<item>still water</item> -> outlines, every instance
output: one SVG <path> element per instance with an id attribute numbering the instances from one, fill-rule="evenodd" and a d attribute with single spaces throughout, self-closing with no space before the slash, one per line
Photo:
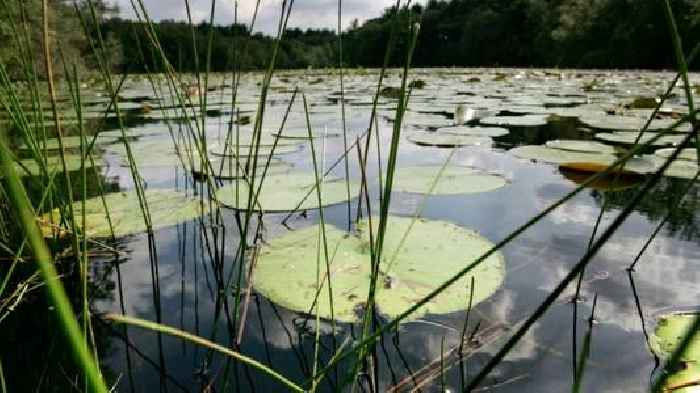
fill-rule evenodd
<path id="1" fill-rule="evenodd" d="M 581 120 L 593 116 L 643 116 L 647 111 L 625 107 L 637 97 L 657 96 L 664 91 L 671 74 L 517 70 L 416 70 L 411 78 L 425 80 L 426 87 L 412 92 L 399 146 L 398 165 L 442 165 L 450 156 L 451 164 L 471 167 L 507 178 L 507 186 L 484 193 L 428 196 L 412 193 L 393 193 L 390 214 L 412 217 L 422 205 L 421 218 L 445 221 L 474 230 L 494 243 L 577 187 L 575 174 L 563 172 L 556 165 L 517 157 L 508 151 L 522 145 L 541 145 L 556 139 L 593 140 L 600 130 Z M 495 392 L 559 392 L 571 390 L 573 368 L 587 331 L 593 298 L 597 296 L 590 355 L 582 387 L 589 392 L 646 392 L 656 363 L 644 335 L 653 332 L 656 317 L 665 310 L 698 306 L 698 270 L 692 266 L 699 256 L 697 218 L 698 187 L 693 186 L 680 207 L 676 200 L 688 179 L 664 177 L 595 257 L 584 275 L 576 316 L 572 300 L 576 285 L 571 285 L 481 386 Z M 94 313 L 122 313 L 170 325 L 230 347 L 240 333 L 223 312 L 223 282 L 239 269 L 233 263 L 239 239 L 234 210 L 222 209 L 223 224 L 216 227 L 194 220 L 161 229 L 150 239 L 143 233 L 118 240 L 119 258 L 99 257 L 92 262 Z M 600 223 L 603 230 L 635 194 L 638 185 L 622 189 L 587 188 L 502 249 L 506 265 L 505 282 L 493 295 L 470 310 L 463 365 L 467 379 L 478 371 L 586 252 L 596 220 L 606 199 L 608 204 Z M 283 391 L 282 387 L 257 372 L 225 361 L 221 356 L 181 340 L 135 328 L 114 327 L 95 319 L 102 368 L 119 392 L 231 391 L 250 392 Z M 459 391 L 460 369 L 457 357 L 467 310 L 445 315 L 428 315 L 385 335 L 377 348 L 379 391 Z M 252 291 L 240 340 L 240 351 L 300 383 L 307 380 L 313 367 L 315 317 L 289 310 Z M 342 131 L 337 75 L 289 73 L 275 78 L 263 128 L 268 132 L 278 127 L 294 88 L 300 85 L 309 102 L 311 126 L 318 135 Z M 497 115 L 545 114 L 545 125 L 507 126 L 509 134 L 493 138 L 491 143 L 453 148 L 416 145 L 406 138 L 414 132 L 434 132 L 453 124 L 455 107 L 474 109 L 469 125 L 479 125 L 482 118 Z M 370 73 L 348 75 L 346 95 L 348 145 L 362 137 L 370 122 L 371 102 L 378 75 Z M 206 187 L 181 166 L 149 164 L 149 153 L 137 158 L 147 189 L 171 188 L 207 198 Z M 381 97 L 378 112 L 379 140 L 372 140 L 367 171 L 371 196 L 377 198 L 379 165 L 385 170 L 396 100 Z M 204 121 L 208 141 L 221 144 L 226 138 L 232 114 L 225 107 L 230 94 L 225 87 L 210 93 L 210 100 L 220 98 Z M 287 214 L 264 214 L 264 243 L 293 230 L 318 224 L 319 212 L 311 209 L 280 224 Z M 172 146 L 172 139 L 161 119 L 131 119 L 130 130 L 134 145 Z M 133 189 L 132 177 L 116 149 L 105 143 L 101 172 L 113 190 Z M 334 337 L 328 320 L 321 325 L 322 364 L 330 358 L 333 345 L 356 339 L 361 327 L 341 322 Z M 324 208 L 326 223 L 343 229 L 359 213 L 357 199 Z M 344 152 L 343 137 L 315 138 L 320 167 L 329 168 Z M 253 116 L 261 74 L 245 75 L 239 98 L 241 112 Z M 307 139 L 299 150 L 279 157 L 297 171 L 311 171 L 313 166 Z M 132 78 L 124 91 L 132 94 L 130 102 L 148 102 L 156 108 L 163 101 L 155 98 L 144 81 Z M 38 324 L 12 336 L 35 349 L 52 343 Z M 676 210 L 630 274 L 626 269 L 672 205 Z M 303 107 L 296 103 L 287 128 L 305 131 Z M 348 170 L 354 180 L 362 176 L 354 148 L 348 156 Z M 669 101 L 670 113 L 682 113 L 684 104 L 680 93 Z M 17 357 L 17 369 L 28 362 L 20 352 L 3 354 L 3 364 Z M 332 373 L 321 389 L 335 391 L 337 381 Z M 176 131 L 185 128 L 183 119 L 169 121 Z M 361 374 L 360 388 L 367 389 L 369 376 Z M 343 177 L 343 162 L 331 172 Z M 397 72 L 385 83 L 398 86 Z M 441 357 L 446 374 L 439 376 Z M 561 109 L 562 116 L 548 116 Z M 8 346 L 19 352 L 20 344 Z M 371 205 L 376 216 L 379 204 Z"/>

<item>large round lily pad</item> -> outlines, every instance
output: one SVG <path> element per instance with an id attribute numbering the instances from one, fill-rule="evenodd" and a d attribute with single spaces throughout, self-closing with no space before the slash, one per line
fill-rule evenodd
<path id="1" fill-rule="evenodd" d="M 504 177 L 497 175 L 484 173 L 472 168 L 456 166 L 446 166 L 431 194 L 438 195 L 477 193 L 491 191 L 502 187 L 506 185 L 507 181 Z M 393 190 L 400 192 L 428 193 L 443 166 L 415 166 L 413 167 L 402 167 L 396 170 L 394 179 Z"/>
<path id="2" fill-rule="evenodd" d="M 507 135 L 509 132 L 506 128 L 496 127 L 481 127 L 456 126 L 452 127 L 439 128 L 438 132 L 442 133 L 458 135 L 465 135 L 487 137 L 498 137 Z"/>
<path id="3" fill-rule="evenodd" d="M 662 359 L 667 359 L 673 353 L 692 324 L 697 314 L 693 313 L 672 313 L 660 317 L 655 328 L 654 333 L 650 338 L 651 349 Z M 681 360 L 692 361 L 700 361 L 700 339 L 692 340 L 682 355 Z"/>
<path id="4" fill-rule="evenodd" d="M 209 157 L 210 166 L 213 171 L 214 178 L 224 180 L 240 179 L 245 177 L 245 170 L 246 160 L 242 159 L 237 163 L 235 157 Z M 271 159 L 265 175 L 278 175 L 290 172 L 293 166 L 278 159 Z M 192 164 L 185 162 L 185 167 L 190 167 L 193 174 L 198 177 L 203 177 L 205 174 L 201 167 L 201 159 L 195 159 Z M 267 159 L 263 159 L 258 161 L 256 176 L 261 176 L 267 163 Z M 252 161 L 249 166 L 252 168 Z"/>
<path id="5" fill-rule="evenodd" d="M 218 144 L 210 147 L 210 151 L 213 155 L 229 157 L 247 157 L 255 155 L 262 156 L 279 155 L 292 153 L 298 151 L 301 145 L 291 145 L 275 146 L 274 151 L 273 151 L 272 146 L 260 146 L 256 149 L 251 146 L 235 145 L 226 146 L 222 144 Z"/>
<path id="6" fill-rule="evenodd" d="M 446 222 L 418 219 L 398 251 L 402 237 L 411 224 L 412 218 L 389 217 L 380 270 L 379 285 L 375 300 L 380 313 L 390 317 L 398 315 L 492 247 L 492 243 L 475 232 Z M 257 291 L 284 307 L 301 312 L 309 312 L 318 289 L 316 277 L 319 226 L 312 226 L 288 234 L 273 240 L 261 250 L 254 277 L 254 285 Z M 325 227 L 330 257 L 330 279 L 332 287 L 334 316 L 337 320 L 350 322 L 359 320 L 369 288 L 370 272 L 370 252 L 368 226 L 366 220 L 359 224 L 357 234 L 349 234 L 331 226 Z M 504 256 L 498 251 L 408 318 L 415 319 L 427 314 L 443 314 L 463 310 L 467 307 L 471 277 L 475 278 L 473 304 L 477 304 L 492 295 L 502 284 L 505 273 Z M 317 306 L 319 315 L 327 319 L 331 317 L 327 294 L 328 279 L 323 281 Z M 321 277 L 325 277 L 325 261 L 320 260 Z"/>
<path id="7" fill-rule="evenodd" d="M 145 193 L 152 224 L 155 230 L 197 218 L 207 209 L 208 204 L 173 190 L 147 190 Z M 136 191 L 106 194 L 105 198 L 116 238 L 146 231 L 143 215 L 141 211 Z M 88 237 L 107 237 L 111 236 L 108 220 L 100 197 L 96 197 L 86 200 L 86 225 L 85 231 Z M 82 217 L 82 202 L 75 202 L 73 208 L 77 217 Z M 54 222 L 58 222 L 60 213 L 57 208 L 52 213 L 54 217 Z M 42 222 L 48 222 L 48 213 L 42 217 Z M 79 218 L 76 223 L 80 226 L 82 219 Z"/>
<path id="8" fill-rule="evenodd" d="M 279 175 L 270 175 L 265 177 L 258 200 L 259 205 L 253 205 L 254 210 L 266 212 L 284 212 L 294 210 L 299 203 L 316 184 L 314 172 L 298 172 Z M 235 209 L 248 209 L 249 184 L 243 180 L 239 180 L 217 190 L 216 197 L 223 205 Z M 321 183 L 322 207 L 347 201 L 347 187 L 344 179 L 333 178 L 327 179 Z M 318 198 L 315 189 L 300 206 L 299 210 L 319 208 Z M 356 196 L 359 189 L 359 183 L 350 181 L 350 198 Z M 257 187 L 253 190 L 257 192 Z"/>
<path id="9" fill-rule="evenodd" d="M 481 124 L 491 126 L 502 126 L 525 127 L 543 126 L 547 124 L 547 115 L 524 115 L 522 116 L 493 116 L 484 118 L 479 121 Z"/>
<path id="10" fill-rule="evenodd" d="M 650 345 L 653 352 L 663 360 L 667 360 L 679 346 L 683 338 L 693 324 L 696 313 L 672 313 L 660 317 L 653 333 L 650 337 Z M 698 392 L 697 388 L 700 383 L 700 343 L 700 339 L 695 338 L 688 345 L 681 355 L 680 361 L 681 365 L 677 370 L 663 370 L 670 373 L 662 388 L 663 392 L 685 393 Z"/>
<path id="11" fill-rule="evenodd" d="M 64 149 L 79 149 L 81 146 L 81 136 L 67 136 L 62 138 L 63 145 Z M 58 150 L 60 147 L 58 138 L 51 138 L 46 140 L 45 148 L 48 150 Z M 117 140 L 117 138 L 108 138 L 106 137 L 98 139 L 97 143 L 104 144 L 113 142 Z M 85 147 L 87 148 L 92 141 L 94 136 L 85 136 Z M 37 141 L 37 146 L 40 150 L 44 148 L 43 141 Z M 25 150 L 30 148 L 26 145 L 22 145 L 21 148 Z"/>
<path id="12" fill-rule="evenodd" d="M 615 148 L 600 142 L 580 140 L 554 140 L 546 142 L 546 146 L 550 148 L 580 152 L 594 153 L 615 154 Z"/>
<path id="13" fill-rule="evenodd" d="M 40 175 L 40 167 L 36 160 L 32 159 L 24 159 L 15 165 L 20 175 L 28 174 L 22 167 L 26 168 L 29 172 L 30 175 Z M 80 170 L 82 166 L 82 157 L 78 154 L 66 154 L 64 156 L 66 167 L 69 172 Z M 60 156 L 51 156 L 47 158 L 46 166 L 49 173 L 55 171 L 63 171 L 63 164 Z M 92 163 L 89 159 L 85 161 L 85 167 L 92 167 Z M 103 162 L 99 159 L 95 159 L 95 164 L 99 165 Z"/>
<path id="14" fill-rule="evenodd" d="M 580 120 L 585 124 L 590 127 L 598 129 L 610 130 L 637 131 L 646 125 L 647 121 L 646 117 L 626 116 L 621 116 L 603 115 L 605 116 L 587 117 L 582 117 Z M 673 126 L 676 121 L 672 119 L 653 119 L 648 126 L 649 131 L 658 130 L 664 130 Z M 680 132 L 687 132 L 693 128 L 687 124 L 682 124 L 674 130 Z"/>
<path id="15" fill-rule="evenodd" d="M 491 138 L 482 136 L 460 135 L 444 134 L 433 132 L 414 132 L 408 136 L 408 140 L 416 144 L 424 146 L 447 147 L 445 148 L 470 146 L 490 146 L 493 142 Z"/>
<path id="16" fill-rule="evenodd" d="M 686 160 L 677 159 L 668 166 L 664 173 L 664 176 L 686 179 L 693 179 L 698 172 L 699 168 L 697 162 Z M 643 158 L 649 161 L 656 168 L 660 168 L 667 159 L 656 155 L 645 155 Z"/>
<path id="17" fill-rule="evenodd" d="M 595 136 L 596 139 L 604 140 L 610 142 L 624 144 L 633 144 L 638 137 L 639 133 L 635 131 L 616 131 L 618 132 L 604 133 L 596 133 Z M 685 137 L 682 135 L 664 135 L 657 139 L 651 144 L 654 146 L 660 146 L 677 145 L 682 142 Z M 638 143 L 641 144 L 645 144 L 658 135 L 654 134 L 656 133 L 647 132 L 643 134 Z"/>
<path id="18" fill-rule="evenodd" d="M 683 160 L 687 161 L 698 162 L 698 156 L 696 148 L 683 148 L 677 157 L 678 160 Z M 669 158 L 675 150 L 674 148 L 661 148 L 663 149 L 655 150 L 654 154 L 662 158 Z"/>
<path id="19" fill-rule="evenodd" d="M 615 156 L 611 154 L 593 153 L 558 149 L 539 145 L 529 145 L 516 148 L 510 150 L 510 153 L 518 157 L 526 159 L 550 163 L 559 164 L 574 162 L 594 163 L 608 165 L 615 161 Z"/>
<path id="20" fill-rule="evenodd" d="M 271 135 L 274 137 L 278 137 L 282 139 L 295 139 L 308 140 L 309 138 L 308 130 L 304 128 L 293 128 L 291 129 L 284 129 L 280 134 L 277 130 Z M 317 139 L 330 138 L 337 137 L 341 135 L 339 132 L 333 131 L 326 132 L 319 130 L 314 130 L 311 134 L 311 139 Z"/>

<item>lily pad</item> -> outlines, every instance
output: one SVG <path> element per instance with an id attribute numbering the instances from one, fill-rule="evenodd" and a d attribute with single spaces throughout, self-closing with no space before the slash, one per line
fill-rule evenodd
<path id="1" fill-rule="evenodd" d="M 280 175 L 274 175 L 266 176 L 258 199 L 259 206 L 254 206 L 255 211 L 272 212 L 285 212 L 294 210 L 310 190 L 314 188 L 316 182 L 314 173 L 299 172 Z M 249 189 L 247 182 L 240 180 L 217 190 L 216 197 L 223 205 L 235 209 L 247 209 Z M 322 207 L 347 201 L 347 187 L 344 179 L 333 178 L 327 179 L 321 184 L 322 198 Z M 314 209 L 319 208 L 318 199 L 315 189 L 299 207 L 299 210 Z M 351 198 L 357 195 L 360 184 L 350 181 L 350 194 Z"/>
<path id="2" fill-rule="evenodd" d="M 67 136 L 62 138 L 63 146 L 66 149 L 79 149 L 81 145 L 81 136 Z M 56 138 L 46 139 L 46 146 L 45 144 L 47 150 L 57 150 L 60 148 L 59 144 L 59 140 Z M 105 144 L 113 142 L 117 140 L 117 138 L 105 138 L 97 139 L 97 143 Z M 86 147 L 92 142 L 93 136 L 86 136 Z M 39 149 L 44 149 L 43 141 L 37 141 L 37 145 Z M 26 145 L 23 145 L 19 148 L 24 149 L 30 148 Z"/>
<path id="3" fill-rule="evenodd" d="M 538 145 L 528 145 L 515 148 L 510 150 L 510 153 L 518 157 L 531 160 L 539 161 L 556 164 L 570 163 L 573 162 L 594 163 L 608 165 L 615 161 L 615 156 L 611 154 L 583 152 L 559 149 Z"/>
<path id="4" fill-rule="evenodd" d="M 173 190 L 147 190 L 145 194 L 154 231 L 159 229 L 197 218 L 204 212 L 206 212 L 207 204 Z M 116 238 L 146 231 L 146 227 L 137 196 L 136 191 L 106 194 L 105 197 Z M 85 232 L 90 237 L 107 237 L 111 236 L 107 217 L 100 196 L 86 200 L 85 210 L 86 220 Z M 75 202 L 73 206 L 76 215 L 82 215 L 82 202 Z M 60 213 L 57 208 L 51 213 L 54 217 L 54 222 L 58 222 Z M 49 222 L 48 213 L 42 217 L 42 222 Z M 79 226 L 82 220 L 77 220 Z"/>
<path id="5" fill-rule="evenodd" d="M 644 177 L 636 174 L 631 175 L 622 173 L 612 173 L 598 178 L 590 182 L 587 186 L 589 188 L 602 191 L 617 191 L 632 188 L 642 183 Z M 559 169 L 560 173 L 567 179 L 579 185 L 584 183 L 590 179 L 590 177 L 595 175 L 589 172 L 584 172 L 577 169 L 570 169 L 564 166 L 560 166 Z"/>
<path id="6" fill-rule="evenodd" d="M 657 323 L 654 333 L 650 338 L 651 348 L 656 355 L 663 359 L 668 359 L 680 343 L 683 337 L 692 324 L 697 314 L 688 312 L 689 313 L 672 313 L 660 317 Z M 681 356 L 681 360 L 690 361 L 700 361 L 700 338 L 690 342 L 686 349 Z"/>
<path id="7" fill-rule="evenodd" d="M 294 129 L 284 130 L 280 133 L 276 132 L 272 133 L 272 136 L 281 138 L 282 139 L 298 139 L 309 140 L 308 129 L 296 128 Z M 336 132 L 325 132 L 317 130 L 318 131 L 312 131 L 311 139 L 317 139 L 337 137 L 341 135 L 340 133 Z"/>
<path id="8" fill-rule="evenodd" d="M 646 118 L 631 116 L 620 116 L 604 115 L 606 116 L 586 117 L 581 117 L 580 120 L 589 127 L 599 129 L 621 131 L 637 131 L 644 127 L 647 122 Z M 673 126 L 676 121 L 671 119 L 653 119 L 647 129 L 651 131 L 658 130 L 664 130 Z M 688 132 L 692 128 L 687 124 L 682 124 L 674 131 L 683 132 Z"/>
<path id="9" fill-rule="evenodd" d="M 416 144 L 424 146 L 447 147 L 447 148 L 469 146 L 490 146 L 493 142 L 491 138 L 482 136 L 462 135 L 443 134 L 434 132 L 414 132 L 408 136 L 408 140 Z"/>
<path id="10" fill-rule="evenodd" d="M 26 171 L 20 167 L 22 166 L 27 169 L 31 175 L 39 175 L 40 172 L 39 165 L 34 159 L 23 159 L 16 164 L 19 175 L 25 175 Z M 64 156 L 67 170 L 70 172 L 80 170 L 82 165 L 81 162 L 82 160 L 80 154 L 66 154 Z M 47 166 L 49 173 L 52 171 L 62 171 L 63 169 L 62 162 L 60 156 L 51 156 L 47 158 Z M 85 161 L 85 167 L 93 167 L 91 162 L 89 159 Z M 99 165 L 102 161 L 98 159 L 95 159 L 95 164 Z"/>
<path id="11" fill-rule="evenodd" d="M 472 168 L 456 166 L 447 166 L 443 171 L 432 193 L 434 195 L 442 195 L 476 193 L 491 191 L 502 187 L 506 185 L 507 181 L 504 177 L 497 175 L 484 173 Z M 396 170 L 393 190 L 400 192 L 428 193 L 443 166 L 415 166 L 413 167 L 402 167 Z"/>
<path id="12" fill-rule="evenodd" d="M 622 144 L 634 144 L 634 143 L 640 133 L 636 131 L 616 131 L 618 132 L 604 133 L 596 133 L 594 138 L 610 142 Z M 682 142 L 685 137 L 682 135 L 663 135 L 652 143 L 653 146 L 660 146 L 677 145 Z M 645 144 L 658 135 L 650 132 L 645 132 L 639 140 L 639 144 Z"/>
<path id="13" fill-rule="evenodd" d="M 678 159 L 671 163 L 664 173 L 664 176 L 685 179 L 693 179 L 697 173 L 699 169 L 697 162 Z M 650 161 L 656 168 L 660 168 L 667 159 L 656 155 L 645 155 L 644 158 Z"/>
<path id="14" fill-rule="evenodd" d="M 234 145 L 226 146 L 222 144 L 217 144 L 210 147 L 210 151 L 213 155 L 227 157 L 247 157 L 255 155 L 262 156 L 279 155 L 293 153 L 299 151 L 301 144 L 291 145 L 276 146 L 273 151 L 272 146 L 260 146 L 256 149 L 248 145 Z"/>
<path id="15" fill-rule="evenodd" d="M 213 159 L 209 157 L 212 170 L 213 168 L 214 178 L 224 180 L 244 179 L 245 169 L 245 160 L 241 160 L 237 169 L 235 158 L 229 157 L 218 157 Z M 290 172 L 293 166 L 277 159 L 271 160 L 265 175 L 278 175 Z M 201 168 L 201 160 L 195 158 L 191 170 L 194 175 L 201 178 L 205 175 Z M 256 176 L 261 176 L 266 164 L 267 159 L 258 161 L 258 168 L 256 172 Z M 185 162 L 186 167 L 190 167 L 189 163 Z"/>
<path id="16" fill-rule="evenodd" d="M 663 360 L 667 360 L 679 346 L 683 338 L 693 323 L 696 313 L 686 312 L 688 313 L 671 313 L 660 317 L 653 333 L 650 337 L 650 345 L 653 352 Z M 700 379 L 700 339 L 695 338 L 688 345 L 681 355 L 679 370 L 663 370 L 670 373 L 661 391 L 668 392 L 688 393 L 697 392 Z"/>
<path id="17" fill-rule="evenodd" d="M 676 159 L 695 162 L 699 161 L 698 160 L 697 149 L 693 148 L 686 148 L 682 149 Z M 654 154 L 662 158 L 669 158 L 675 150 L 674 148 L 661 148 L 663 149 L 655 150 Z"/>
<path id="18" fill-rule="evenodd" d="M 478 127 L 457 126 L 453 127 L 440 128 L 438 131 L 442 133 L 458 135 L 482 136 L 485 137 L 498 137 L 507 135 L 509 132 L 506 128 L 496 127 Z"/>
<path id="19" fill-rule="evenodd" d="M 389 217 L 380 269 L 379 286 L 375 299 L 379 312 L 391 318 L 398 315 L 492 247 L 492 243 L 474 231 L 441 221 L 417 220 L 402 244 L 402 237 L 411 224 L 412 218 Z M 254 285 L 257 291 L 284 307 L 301 312 L 309 312 L 318 289 L 316 279 L 319 226 L 312 226 L 288 234 L 273 240 L 261 250 L 254 278 Z M 358 321 L 369 289 L 370 275 L 370 253 L 368 224 L 365 219 L 358 226 L 358 234 L 350 234 L 329 225 L 325 229 L 330 255 L 330 279 L 333 291 L 334 319 L 347 322 Z M 473 304 L 478 304 L 493 294 L 502 284 L 505 274 L 505 266 L 503 254 L 496 252 L 430 302 L 409 316 L 408 320 L 419 318 L 426 314 L 444 314 L 463 310 L 467 307 L 466 296 L 470 291 L 471 276 L 475 279 Z M 327 296 L 328 280 L 324 280 L 317 305 L 319 315 L 327 320 L 331 317 Z M 321 262 L 321 277 L 325 275 L 325 263 Z"/>
<path id="20" fill-rule="evenodd" d="M 554 140 L 546 142 L 546 147 L 563 150 L 580 152 L 595 153 L 614 154 L 615 150 L 613 147 L 600 142 L 580 140 Z"/>
<path id="21" fill-rule="evenodd" d="M 547 115 L 525 115 L 521 116 L 493 116 L 484 118 L 479 121 L 481 124 L 489 126 L 502 126 L 525 127 L 530 127 L 543 126 L 547 124 Z"/>

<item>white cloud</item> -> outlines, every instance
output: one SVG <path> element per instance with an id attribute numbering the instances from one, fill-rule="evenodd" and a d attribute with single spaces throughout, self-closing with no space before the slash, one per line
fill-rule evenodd
<path id="1" fill-rule="evenodd" d="M 289 27 L 312 28 L 323 28 L 336 29 L 338 0 L 319 0 L 305 1 L 295 1 L 289 23 Z M 354 18 L 361 22 L 367 19 L 380 16 L 384 9 L 394 4 L 395 0 L 356 0 L 343 2 L 342 27 L 346 28 Z M 169 19 L 182 20 L 187 20 L 185 0 L 142 0 L 150 17 L 155 20 Z M 255 30 L 271 34 L 275 31 L 279 20 L 281 10 L 282 0 L 261 0 Z M 231 24 L 234 20 L 235 8 L 233 0 L 222 1 L 218 0 L 215 5 L 215 23 L 222 24 Z M 192 19 L 196 23 L 209 19 L 211 7 L 211 0 L 189 0 Z M 256 6 L 256 0 L 239 0 L 238 5 L 238 20 L 246 24 L 250 22 Z M 117 4 L 120 8 L 120 16 L 127 18 L 135 18 L 131 4 L 131 0 L 109 0 L 113 4 Z"/>

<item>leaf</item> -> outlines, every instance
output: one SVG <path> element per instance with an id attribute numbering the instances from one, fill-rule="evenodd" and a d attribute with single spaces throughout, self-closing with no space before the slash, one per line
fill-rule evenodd
<path id="1" fill-rule="evenodd" d="M 265 176 L 258 200 L 263 212 L 285 212 L 294 210 L 302 200 L 314 187 L 316 182 L 314 173 L 298 172 L 286 174 Z M 238 209 L 247 209 L 249 190 L 247 181 L 239 180 L 217 190 L 215 195 L 218 201 L 229 208 Z M 335 179 L 324 180 L 321 187 L 322 199 L 322 207 L 347 201 L 347 188 L 344 179 Z M 316 191 L 313 191 L 300 206 L 299 210 L 319 208 Z M 350 182 L 350 194 L 351 198 L 357 195 L 359 188 L 359 184 L 355 182 Z M 252 209 L 259 211 L 259 207 L 255 204 Z M 253 191 L 257 192 L 257 186 Z M 257 179 L 256 184 L 261 181 Z"/>
<path id="2" fill-rule="evenodd" d="M 159 189 L 161 190 L 147 190 L 145 194 L 154 230 L 170 226 L 197 218 L 206 211 L 208 204 L 202 204 L 200 200 L 185 195 L 173 190 Z M 107 194 L 105 198 L 116 237 L 121 237 L 146 231 L 146 227 L 136 191 L 132 191 Z M 109 223 L 100 196 L 86 200 L 85 208 L 86 222 L 85 231 L 88 237 L 110 237 Z M 74 202 L 73 207 L 76 217 L 76 225 L 80 226 L 82 222 L 82 202 Z M 60 222 L 60 212 L 58 208 L 51 213 L 55 222 Z M 49 217 L 48 213 L 41 217 L 44 223 L 49 222 Z"/>
<path id="3" fill-rule="evenodd" d="M 484 173 L 474 169 L 466 167 L 452 166 L 447 166 L 441 175 L 432 193 L 438 195 L 477 193 L 491 191 L 505 186 L 508 183 L 504 177 L 497 175 Z M 402 167 L 396 170 L 393 190 L 400 192 L 427 193 L 430 189 L 442 167 L 443 166 L 414 166 L 412 167 Z"/>
<path id="4" fill-rule="evenodd" d="M 412 142 L 418 145 L 450 148 L 455 147 L 472 146 L 490 146 L 493 142 L 491 138 L 482 136 L 460 135 L 443 134 L 432 132 L 415 132 L 408 135 L 407 139 Z"/>
<path id="5" fill-rule="evenodd" d="M 380 313 L 390 318 L 395 317 L 493 246 L 493 244 L 475 232 L 447 222 L 418 219 L 391 263 L 404 234 L 411 224 L 412 218 L 390 217 L 385 240 L 379 285 L 375 300 Z M 282 306 L 300 312 L 309 312 L 317 291 L 316 277 L 319 225 L 295 231 L 273 240 L 262 248 L 255 272 L 254 285 L 257 291 Z M 326 234 L 331 257 L 330 263 L 334 316 L 338 320 L 348 322 L 357 321 L 369 289 L 370 271 L 370 253 L 367 221 L 363 219 L 358 226 L 358 234 L 349 234 L 334 227 L 326 226 Z M 426 314 L 445 314 L 466 309 L 471 276 L 475 278 L 473 305 L 483 301 L 493 294 L 502 284 L 505 276 L 505 262 L 502 254 L 498 251 L 475 268 L 470 275 L 463 277 L 414 314 L 408 319 L 416 319 Z M 330 314 L 327 293 L 328 280 L 324 280 L 317 305 L 320 316 L 329 320 Z M 321 262 L 321 276 L 325 275 L 325 263 Z"/>

